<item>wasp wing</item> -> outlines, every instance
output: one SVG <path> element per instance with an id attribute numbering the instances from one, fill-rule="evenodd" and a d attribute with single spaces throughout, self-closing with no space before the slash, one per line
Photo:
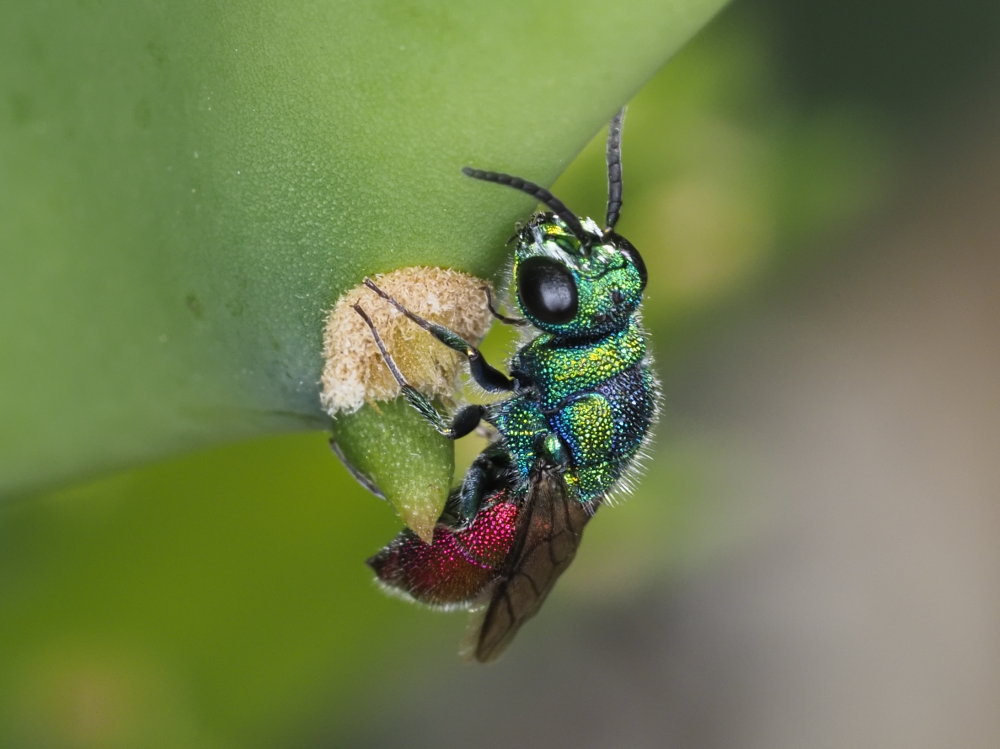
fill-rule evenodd
<path id="1" fill-rule="evenodd" d="M 474 617 L 470 625 L 469 652 L 478 662 L 490 662 L 499 657 L 513 639 L 524 622 L 536 614 L 559 577 L 569 567 L 581 542 L 584 527 L 597 509 L 597 502 L 584 504 L 568 497 L 565 484 L 557 473 L 543 470 L 536 473 L 524 498 L 511 551 L 501 570 L 488 603 L 480 617 Z"/>

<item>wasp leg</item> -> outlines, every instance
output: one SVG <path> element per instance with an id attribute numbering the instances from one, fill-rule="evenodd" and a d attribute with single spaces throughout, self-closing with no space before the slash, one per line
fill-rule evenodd
<path id="1" fill-rule="evenodd" d="M 517 326 L 524 326 L 529 324 L 528 320 L 521 318 L 516 318 L 505 316 L 496 309 L 490 288 L 487 285 L 480 288 L 486 293 L 487 301 L 487 305 L 490 312 L 493 317 L 502 323 Z"/>
<path id="2" fill-rule="evenodd" d="M 407 382 L 386 347 L 370 318 L 359 305 L 353 305 L 353 308 L 369 327 L 384 362 L 401 389 L 403 395 L 411 406 L 417 411 L 441 434 L 450 439 L 457 439 L 475 430 L 481 419 L 486 407 L 476 404 L 465 406 L 458 411 L 450 421 L 438 411 L 430 400 Z"/>
<path id="3" fill-rule="evenodd" d="M 465 525 L 476 517 L 482 506 L 484 498 L 493 495 L 509 482 L 510 466 L 510 456 L 504 451 L 491 446 L 478 455 L 466 473 L 461 486 L 457 492 L 449 509 L 456 517 L 456 526 Z"/>
<path id="4" fill-rule="evenodd" d="M 448 328 L 431 322 L 411 312 L 391 296 L 381 289 L 371 279 L 365 279 L 364 284 L 369 288 L 391 304 L 404 315 L 431 334 L 446 346 L 466 356 L 469 364 L 471 376 L 478 385 L 488 392 L 509 392 L 515 390 L 514 381 L 487 363 L 479 350 L 456 333 Z"/>

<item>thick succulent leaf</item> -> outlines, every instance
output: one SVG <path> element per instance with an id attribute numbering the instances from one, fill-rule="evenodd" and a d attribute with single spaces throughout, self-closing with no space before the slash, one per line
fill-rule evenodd
<path id="1" fill-rule="evenodd" d="M 338 2 L 327 0 L 119 3 L 101 1 L 71 4 L 7 3 L 0 13 L 0 314 L 3 326 L 0 362 L 0 494 L 23 493 L 202 446 L 266 433 L 324 427 L 317 396 L 323 315 L 341 291 L 373 272 L 417 264 L 451 266 L 489 277 L 500 265 L 512 223 L 531 209 L 531 199 L 462 178 L 462 165 L 504 169 L 549 183 L 622 103 L 721 5 L 720 0 L 624 0 L 620 2 Z"/>

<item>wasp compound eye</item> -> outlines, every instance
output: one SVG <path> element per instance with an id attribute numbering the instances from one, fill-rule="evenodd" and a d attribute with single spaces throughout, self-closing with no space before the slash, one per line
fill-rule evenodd
<path id="1" fill-rule="evenodd" d="M 646 266 L 638 250 L 627 239 L 616 233 L 612 232 L 609 236 L 620 252 L 630 260 L 639 274 L 642 287 L 644 289 L 647 283 L 648 277 Z"/>
<path id="2" fill-rule="evenodd" d="M 546 257 L 533 257 L 522 262 L 518 270 L 518 292 L 521 303 L 526 312 L 541 322 L 549 324 L 562 324 L 571 321 L 576 315 L 578 308 L 578 293 L 574 279 L 568 268 L 557 260 Z"/>

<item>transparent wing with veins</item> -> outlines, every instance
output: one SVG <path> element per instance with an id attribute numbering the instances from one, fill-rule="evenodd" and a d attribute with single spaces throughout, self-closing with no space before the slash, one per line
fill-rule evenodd
<path id="1" fill-rule="evenodd" d="M 565 484 L 557 474 L 542 470 L 533 478 L 531 487 L 523 502 L 512 547 L 495 582 L 487 605 L 472 618 L 462 654 L 481 662 L 493 661 L 502 654 L 524 623 L 538 612 L 557 580 L 571 563 L 581 542 L 584 527 L 597 509 L 597 504 L 583 504 L 567 497 Z"/>

